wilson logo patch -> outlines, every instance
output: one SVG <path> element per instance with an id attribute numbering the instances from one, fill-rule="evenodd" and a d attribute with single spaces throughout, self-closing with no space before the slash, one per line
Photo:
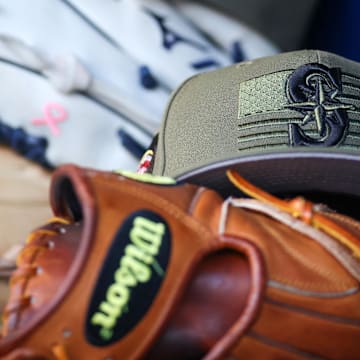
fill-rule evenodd
<path id="1" fill-rule="evenodd" d="M 152 211 L 143 210 L 133 214 L 125 220 L 116 234 L 106 257 L 91 299 L 86 322 L 86 338 L 92 344 L 98 346 L 105 346 L 117 341 L 127 334 L 143 317 L 151 306 L 161 286 L 168 264 L 171 247 L 170 231 L 164 219 Z"/>

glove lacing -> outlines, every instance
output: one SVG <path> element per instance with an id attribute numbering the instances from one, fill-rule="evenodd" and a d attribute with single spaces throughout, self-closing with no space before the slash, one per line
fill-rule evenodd
<path id="1" fill-rule="evenodd" d="M 11 303 L 7 305 L 3 313 L 3 322 L 5 323 L 7 318 L 12 314 L 20 314 L 22 310 L 29 306 L 32 301 L 31 295 L 25 295 L 27 285 L 31 278 L 42 272 L 41 268 L 34 265 L 35 260 L 39 254 L 54 247 L 54 243 L 51 241 L 51 237 L 57 235 L 62 232 L 62 227 L 57 231 L 49 229 L 40 228 L 31 233 L 26 240 L 26 247 L 21 250 L 18 255 L 16 261 L 18 268 L 13 275 L 10 281 L 10 288 L 20 281 L 24 281 L 21 294 L 17 299 L 13 299 Z M 51 349 L 57 360 L 69 360 L 65 348 L 63 344 L 55 344 Z M 48 225 L 55 224 L 62 224 L 67 225 L 71 223 L 68 220 L 60 217 L 52 217 L 47 223 Z M 39 244 L 34 244 L 34 240 L 44 239 L 44 241 Z M 6 336 L 8 330 L 5 326 L 2 330 L 4 336 Z M 28 260 L 24 260 L 25 257 Z"/>
<path id="2" fill-rule="evenodd" d="M 243 178 L 234 170 L 228 170 L 226 174 L 231 182 L 240 190 L 246 194 L 264 203 L 269 204 L 285 212 L 322 231 L 331 236 L 350 249 L 354 257 L 360 259 L 360 244 L 359 239 L 346 230 L 317 211 L 315 205 L 301 197 L 297 197 L 288 201 L 278 198 L 260 189 L 248 182 Z"/>

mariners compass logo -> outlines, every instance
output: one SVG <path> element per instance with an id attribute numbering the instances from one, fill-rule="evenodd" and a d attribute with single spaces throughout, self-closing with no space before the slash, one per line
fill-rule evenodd
<path id="1" fill-rule="evenodd" d="M 293 123 L 289 124 L 290 145 L 295 146 L 335 146 L 341 144 L 346 136 L 349 122 L 348 118 L 347 111 L 354 108 L 353 105 L 341 102 L 339 98 L 342 90 L 341 73 L 339 68 L 329 68 L 320 64 L 307 64 L 298 68 L 288 77 L 286 87 L 289 104 L 285 107 L 298 111 L 303 115 L 303 119 L 301 123 Z M 310 132 L 308 129 L 312 123 L 314 130 Z"/>

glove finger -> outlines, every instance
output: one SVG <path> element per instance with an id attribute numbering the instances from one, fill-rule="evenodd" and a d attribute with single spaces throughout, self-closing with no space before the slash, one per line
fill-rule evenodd
<path id="1" fill-rule="evenodd" d="M 179 13 L 176 8 L 161 0 L 148 1 L 142 0 L 125 0 L 118 2 L 101 3 L 95 0 L 84 1 L 76 0 L 69 1 L 86 17 L 105 32 L 113 41 L 139 61 L 148 64 L 155 76 L 170 89 L 174 89 L 187 78 L 202 71 L 213 69 L 232 63 L 224 52 L 217 48 L 186 20 Z"/>
<path id="2" fill-rule="evenodd" d="M 147 121 L 155 126 L 159 124 L 168 96 L 168 91 L 160 87 L 147 90 L 141 83 L 141 66 L 127 54 L 109 41 L 103 33 L 89 23 L 65 1 L 56 1 L 38 0 L 36 7 L 29 3 L 25 3 L 20 0 L 15 0 L 11 2 L 0 1 L 0 5 L 3 10 L 0 14 L 0 33 L 10 35 L 19 39 L 37 49 L 39 54 L 46 57 L 50 62 L 57 62 L 59 56 L 72 55 L 78 59 L 94 81 L 91 88 L 85 89 L 103 100 L 110 97 L 111 105 L 116 107 L 130 109 L 132 117 L 137 117 L 142 121 Z M 3 47 L 7 46 L 9 51 L 5 54 L 18 61 L 27 62 L 33 60 L 31 54 L 26 53 L 17 47 L 14 50 L 14 41 L 4 41 L 10 37 L 3 36 Z"/>
<path id="3" fill-rule="evenodd" d="M 133 148 L 135 144 L 141 148 L 145 146 L 150 140 L 151 136 L 146 130 L 137 128 L 130 120 L 90 96 L 79 94 L 65 95 L 57 91 L 42 74 L 20 65 L 0 60 L 0 73 L 3 84 L 9 84 L 0 88 L 0 105 L 2 116 L 0 123 L 0 141 L 12 147 L 25 156 L 42 164 L 47 167 L 52 167 L 68 162 L 110 170 L 117 168 L 135 169 L 141 152 Z M 127 134 L 127 139 L 132 139 L 133 143 L 122 146 L 123 136 L 119 137 L 118 131 Z M 32 94 L 29 98 L 29 87 Z"/>
<path id="4" fill-rule="evenodd" d="M 228 15 L 213 8 L 205 5 L 189 1 L 177 1 L 176 4 L 179 9 L 193 24 L 223 47 L 229 55 L 233 58 L 234 62 L 253 59 L 261 57 L 274 55 L 280 51 L 271 41 L 255 31 L 255 30 Z"/>

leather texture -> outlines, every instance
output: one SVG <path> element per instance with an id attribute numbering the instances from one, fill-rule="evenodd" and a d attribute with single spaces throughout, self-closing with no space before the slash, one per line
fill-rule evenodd
<path id="1" fill-rule="evenodd" d="M 352 219 L 298 199 L 291 202 L 283 202 L 253 191 L 257 199 L 224 199 L 213 190 L 190 184 L 160 185 L 132 179 L 118 174 L 84 169 L 69 165 L 57 169 L 52 178 L 51 201 L 55 219 L 32 233 L 18 259 L 18 268 L 12 278 L 9 301 L 4 312 L 0 354 L 1 359 L 51 359 L 66 360 L 86 358 L 97 359 L 228 359 L 360 359 L 360 347 L 357 339 L 360 334 L 359 256 L 360 244 L 360 224 Z M 107 303 L 117 315 L 108 329 L 123 332 L 118 340 L 110 341 L 107 332 L 100 332 L 95 342 L 88 335 L 90 309 L 99 289 L 105 291 Z M 129 239 L 136 245 L 140 239 L 149 252 L 140 252 L 124 265 L 126 256 L 130 254 Z M 133 241 L 135 225 L 130 229 L 126 225 L 147 217 L 151 225 L 141 227 L 137 241 Z M 161 227 L 159 252 L 150 256 L 150 240 Z M 125 289 L 129 295 L 123 312 L 115 312 Z M 138 289 L 149 284 L 155 289 L 153 299 L 148 292 L 139 297 Z M 117 328 L 125 317 L 134 325 L 126 330 Z M 111 260 L 119 266 L 115 273 L 106 271 Z M 162 264 L 162 275 L 156 275 L 155 260 Z M 108 286 L 104 280 L 108 274 L 115 285 Z M 150 306 L 143 311 L 138 310 L 146 303 Z M 101 337 L 109 343 L 101 343 Z"/>

